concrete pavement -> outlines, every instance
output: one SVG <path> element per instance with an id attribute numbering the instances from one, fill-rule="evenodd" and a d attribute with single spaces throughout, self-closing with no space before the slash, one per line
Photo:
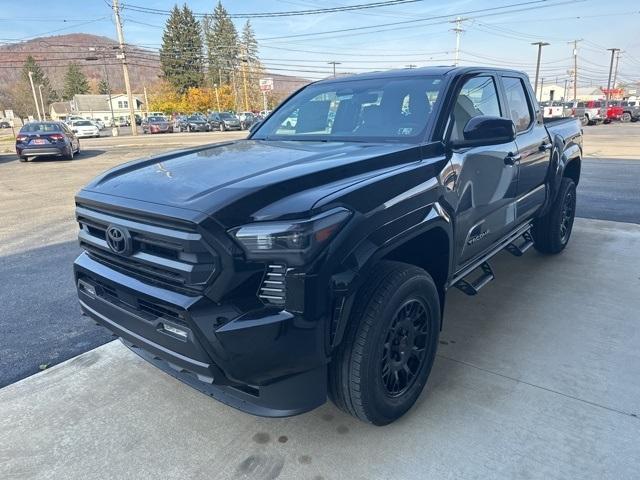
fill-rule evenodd
<path id="1" fill-rule="evenodd" d="M 550 257 L 531 252 L 519 259 L 501 253 L 494 263 L 497 278 L 475 298 L 451 291 L 437 360 L 428 385 L 414 410 L 392 426 L 378 428 L 360 423 L 328 404 L 306 415 L 280 420 L 251 417 L 212 400 L 144 362 L 115 341 L 0 390 L 0 478 L 5 479 L 324 479 L 637 479 L 640 468 L 640 295 L 640 225 L 577 219 L 569 249 L 559 256 Z"/>

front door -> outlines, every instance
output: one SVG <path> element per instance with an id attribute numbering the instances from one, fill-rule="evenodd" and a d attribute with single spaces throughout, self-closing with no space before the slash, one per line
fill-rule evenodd
<path id="1" fill-rule="evenodd" d="M 453 149 L 450 161 L 456 175 L 453 190 L 456 206 L 456 218 L 455 233 L 456 251 L 461 252 L 456 262 L 458 268 L 488 248 L 508 232 L 515 220 L 514 211 L 514 204 L 517 188 L 518 167 L 517 162 L 517 147 L 514 141 L 503 144 L 477 147 Z M 459 93 L 452 111 L 450 140 L 462 140 L 464 127 L 471 118 L 479 115 L 506 116 L 501 109 L 495 77 L 486 73 L 467 79 Z"/>

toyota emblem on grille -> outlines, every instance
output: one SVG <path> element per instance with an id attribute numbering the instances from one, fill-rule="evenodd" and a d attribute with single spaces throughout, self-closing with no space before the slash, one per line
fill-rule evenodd
<path id="1" fill-rule="evenodd" d="M 128 231 L 121 227 L 110 225 L 106 231 L 106 242 L 109 248 L 115 253 L 122 255 L 129 255 L 131 252 L 131 237 Z"/>

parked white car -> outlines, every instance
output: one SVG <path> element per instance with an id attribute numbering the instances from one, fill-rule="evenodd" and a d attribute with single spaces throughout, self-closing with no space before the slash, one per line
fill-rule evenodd
<path id="1" fill-rule="evenodd" d="M 98 119 L 89 119 L 89 121 L 96 125 L 99 129 L 100 130 L 104 129 L 105 128 L 105 124 L 102 120 Z"/>
<path id="2" fill-rule="evenodd" d="M 71 122 L 70 127 L 78 138 L 93 137 L 100 137 L 100 130 L 92 121 L 86 120 L 76 120 Z"/>

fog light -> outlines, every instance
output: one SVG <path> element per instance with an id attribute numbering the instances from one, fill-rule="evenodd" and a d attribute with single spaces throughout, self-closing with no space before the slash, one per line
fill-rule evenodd
<path id="1" fill-rule="evenodd" d="M 173 334 L 185 339 L 187 338 L 187 331 L 178 328 L 165 324 L 163 324 L 162 328 L 166 331 Z"/>
<path id="2" fill-rule="evenodd" d="M 78 289 L 86 293 L 87 294 L 92 297 L 96 297 L 96 291 L 95 287 L 87 282 L 80 279 L 79 281 L 78 279 Z"/>

